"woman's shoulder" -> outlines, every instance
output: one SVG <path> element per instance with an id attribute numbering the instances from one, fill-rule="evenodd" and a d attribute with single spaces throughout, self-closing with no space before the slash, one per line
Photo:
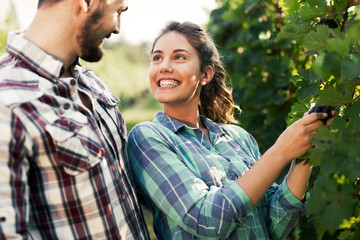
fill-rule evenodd
<path id="1" fill-rule="evenodd" d="M 237 125 L 231 124 L 220 124 L 220 126 L 224 131 L 226 133 L 232 136 L 232 138 L 236 140 L 238 142 L 245 142 L 247 146 L 251 146 L 256 145 L 257 147 L 257 143 L 254 137 L 247 131 L 243 128 Z"/>
<path id="2" fill-rule="evenodd" d="M 241 137 L 251 137 L 251 134 L 248 132 L 243 128 L 237 125 L 231 124 L 219 124 L 222 129 L 227 132 L 234 136 Z"/>
<path id="3" fill-rule="evenodd" d="M 259 159 L 261 154 L 260 153 L 256 139 L 248 132 L 243 128 L 239 126 L 230 124 L 221 124 L 222 129 L 224 130 L 225 134 L 228 134 L 233 139 L 241 146 L 243 150 L 247 151 L 249 155 L 253 156 L 255 159 Z"/>
<path id="4" fill-rule="evenodd" d="M 138 135 L 147 136 L 158 136 L 163 134 L 169 131 L 166 127 L 161 124 L 157 122 L 151 121 L 145 121 L 143 122 L 138 123 L 130 130 L 129 135 L 130 136 L 140 136 Z"/>

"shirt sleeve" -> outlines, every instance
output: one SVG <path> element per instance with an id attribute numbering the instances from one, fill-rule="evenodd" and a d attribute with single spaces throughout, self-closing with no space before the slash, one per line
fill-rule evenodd
<path id="1" fill-rule="evenodd" d="M 29 204 L 28 197 L 27 177 L 28 169 L 28 163 L 24 157 L 24 132 L 21 122 L 14 115 L 10 109 L 0 104 L 0 188 L 0 226 L 0 238 L 22 239 L 26 239 L 28 216 L 28 208 Z"/>
<path id="2" fill-rule="evenodd" d="M 298 199 L 292 194 L 287 185 L 286 177 L 280 185 L 273 184 L 271 188 L 267 191 L 266 196 L 268 206 L 267 219 L 269 234 L 273 239 L 282 239 L 286 237 L 296 224 L 299 218 L 305 207 L 305 202 Z"/>
<path id="3" fill-rule="evenodd" d="M 156 129 L 151 123 L 146 124 L 138 125 L 130 132 L 128 140 L 128 150 L 130 162 L 134 175 L 134 177 L 141 189 L 162 212 L 176 224 L 188 232 L 199 237 L 215 237 L 226 238 L 253 208 L 250 200 L 238 184 L 234 180 L 224 187 L 208 186 L 198 176 L 187 167 L 186 158 L 181 148 L 181 142 L 174 144 L 177 140 L 177 136 L 164 133 L 165 129 Z"/>
<path id="4" fill-rule="evenodd" d="M 279 185 L 275 183 L 269 188 L 265 196 L 266 205 L 264 215 L 266 217 L 268 232 L 272 239 L 284 239 L 294 227 L 305 207 L 305 202 L 300 201 L 292 194 L 287 185 L 285 177 L 282 183 Z M 255 139 L 246 131 L 238 126 L 224 125 L 227 131 L 229 131 L 234 139 L 241 145 L 246 152 L 256 160 L 250 164 L 250 167 L 260 159 L 261 155 Z"/>

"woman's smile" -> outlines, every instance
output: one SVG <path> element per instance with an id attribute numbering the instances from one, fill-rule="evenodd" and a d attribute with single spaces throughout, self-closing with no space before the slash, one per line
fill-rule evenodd
<path id="1" fill-rule="evenodd" d="M 158 86 L 161 88 L 172 88 L 178 86 L 180 83 L 180 81 L 173 79 L 160 79 L 158 83 Z"/>

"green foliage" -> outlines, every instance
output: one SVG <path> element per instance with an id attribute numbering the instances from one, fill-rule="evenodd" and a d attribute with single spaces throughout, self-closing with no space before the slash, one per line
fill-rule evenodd
<path id="1" fill-rule="evenodd" d="M 222 7 L 212 12 L 208 28 L 223 55 L 223 62 L 232 81 L 234 101 L 242 107 L 243 112 L 239 118 L 240 125 L 246 129 L 257 139 L 262 152 L 269 148 L 286 126 L 285 120 L 293 102 L 295 90 L 294 83 L 289 81 L 292 77 L 292 72 L 297 69 L 306 69 L 307 59 L 299 46 L 293 44 L 293 40 L 285 39 L 276 39 L 276 34 L 283 25 L 283 16 L 276 0 L 246 0 L 240 1 L 224 0 Z M 297 9 L 296 4 L 289 5 L 288 10 Z"/>
<path id="2" fill-rule="evenodd" d="M 358 0 L 222 0 L 222 6 L 212 12 L 208 27 L 221 51 L 226 69 L 232 80 L 235 102 L 241 105 L 244 113 L 238 117 L 241 125 L 258 139 L 262 151 L 271 146 L 285 127 L 303 116 L 314 103 L 333 106 L 337 109 L 338 115 L 330 128 L 321 127 L 314 136 L 314 147 L 307 155 L 302 157 L 315 166 L 316 174 L 308 206 L 309 217 L 301 220 L 296 232 L 298 239 L 360 239 L 360 205 L 359 201 L 360 197 L 360 170 L 360 105 L 359 101 L 360 87 L 360 13 Z"/>
<path id="3" fill-rule="evenodd" d="M 0 22 L 0 55 L 1 55 L 6 52 L 6 48 L 5 50 L 7 39 L 7 32 L 10 30 L 14 30 L 18 29 L 18 25 L 15 8 L 13 2 L 10 2 L 10 10 L 7 12 L 6 17 L 3 22 Z"/>
<path id="4" fill-rule="evenodd" d="M 93 63 L 81 62 L 86 66 L 94 70 L 106 84 L 113 94 L 122 100 L 121 107 L 126 107 L 132 104 L 136 99 L 141 97 L 142 93 L 149 89 L 147 73 L 148 73 L 148 58 L 145 53 L 145 46 L 137 46 L 119 42 L 107 42 L 104 46 L 104 55 L 100 62 Z"/>
<path id="5" fill-rule="evenodd" d="M 149 102 L 154 103 L 149 99 L 153 99 L 149 91 L 148 75 L 149 57 L 147 53 L 148 46 L 144 45 L 140 46 L 132 45 L 120 42 L 107 42 L 104 46 L 104 55 L 102 60 L 96 63 L 81 62 L 86 66 L 94 70 L 106 84 L 112 93 L 116 96 L 120 98 L 121 102 L 119 106 L 123 116 L 125 118 L 128 131 L 137 123 L 143 121 L 152 120 L 156 112 L 161 110 L 161 106 L 157 105 L 147 106 L 146 103 Z"/>
<path id="6" fill-rule="evenodd" d="M 6 31 L 2 29 L 0 29 L 0 54 L 1 56 L 4 52 L 5 54 L 6 48 L 5 50 L 7 39 L 7 31 Z"/>
<path id="7" fill-rule="evenodd" d="M 285 24 L 278 35 L 277 39 L 290 39 L 296 41 L 296 45 L 301 46 L 305 49 L 306 55 L 311 57 L 310 66 L 306 70 L 298 71 L 295 80 L 295 84 L 298 89 L 297 94 L 299 102 L 294 105 L 290 114 L 289 124 L 301 117 L 311 103 L 316 103 L 320 105 L 327 105 L 335 107 L 339 113 L 330 128 L 323 127 L 314 134 L 314 147 L 306 157 L 310 163 L 316 166 L 320 166 L 320 171 L 315 183 L 308 206 L 308 212 L 313 220 L 313 226 L 317 234 L 317 239 L 322 239 L 326 236 L 334 236 L 340 239 L 359 239 L 360 233 L 359 215 L 360 209 L 360 188 L 357 179 L 360 175 L 360 104 L 359 99 L 360 79 L 360 7 L 357 0 L 337 0 L 328 1 L 318 0 L 297 1 L 298 6 L 294 7 L 293 0 L 281 1 L 281 5 L 286 12 Z"/>

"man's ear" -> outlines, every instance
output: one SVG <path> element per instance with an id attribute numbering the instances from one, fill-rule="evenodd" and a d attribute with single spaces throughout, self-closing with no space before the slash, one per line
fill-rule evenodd
<path id="1" fill-rule="evenodd" d="M 84 12 L 88 12 L 91 7 L 93 4 L 93 0 L 78 0 L 82 9 Z"/>

